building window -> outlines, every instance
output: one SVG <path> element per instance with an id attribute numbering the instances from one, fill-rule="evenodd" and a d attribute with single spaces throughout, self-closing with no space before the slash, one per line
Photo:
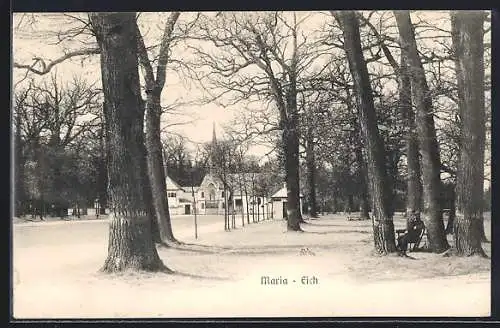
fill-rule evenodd
<path id="1" fill-rule="evenodd" d="M 210 200 L 215 200 L 215 187 L 213 183 L 211 183 L 208 185 L 209 199 Z"/>
<path id="2" fill-rule="evenodd" d="M 206 204 L 202 203 L 201 204 L 201 209 L 204 209 L 204 205 Z"/>
<path id="3" fill-rule="evenodd" d="M 201 198 L 204 198 L 204 192 L 201 192 Z"/>
<path id="4" fill-rule="evenodd" d="M 176 197 L 176 193 L 174 192 L 168 192 L 167 195 L 169 198 L 175 198 Z"/>
<path id="5" fill-rule="evenodd" d="M 224 197 L 224 191 L 222 191 L 221 197 Z"/>

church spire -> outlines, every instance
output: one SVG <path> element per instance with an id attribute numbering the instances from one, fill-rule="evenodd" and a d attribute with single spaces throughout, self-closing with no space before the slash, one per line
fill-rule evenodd
<path id="1" fill-rule="evenodd" d="M 215 122 L 214 120 L 213 123 L 213 132 L 212 141 L 212 145 L 215 146 L 217 142 L 216 137 Z"/>
<path id="2" fill-rule="evenodd" d="M 215 125 L 215 121 L 213 121 L 213 131 L 211 147 L 210 162 L 209 174 L 214 174 L 215 170 L 216 154 L 217 145 L 216 132 Z"/>

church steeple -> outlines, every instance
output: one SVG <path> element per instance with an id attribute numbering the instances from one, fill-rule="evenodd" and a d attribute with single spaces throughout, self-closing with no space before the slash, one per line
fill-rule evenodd
<path id="1" fill-rule="evenodd" d="M 212 142 L 212 146 L 215 146 L 217 142 L 216 137 L 215 122 L 214 120 L 213 123 L 213 131 Z"/>
<path id="2" fill-rule="evenodd" d="M 216 157 L 217 141 L 216 136 L 215 121 L 213 121 L 213 130 L 211 147 L 210 162 L 210 166 L 209 170 L 210 174 L 214 174 L 215 170 L 215 164 L 216 160 L 215 155 Z"/>

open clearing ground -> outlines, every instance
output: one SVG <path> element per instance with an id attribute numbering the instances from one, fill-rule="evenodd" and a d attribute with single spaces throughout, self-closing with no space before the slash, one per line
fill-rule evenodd
<path id="1" fill-rule="evenodd" d="M 177 273 L 172 275 L 161 273 L 125 273 L 118 275 L 107 275 L 98 272 L 107 254 L 108 220 L 67 222 L 68 221 L 18 224 L 14 225 L 13 258 L 14 267 L 13 288 L 13 309 L 15 318 L 124 318 L 181 317 L 372 316 L 488 316 L 490 312 L 490 260 L 476 257 L 468 258 L 448 257 L 422 252 L 410 253 L 415 260 L 395 256 L 381 257 L 372 255 L 373 243 L 371 221 L 347 221 L 344 216 L 330 215 L 303 225 L 304 233 L 286 233 L 285 221 L 266 221 L 241 228 L 241 218 L 237 218 L 238 229 L 228 232 L 223 232 L 223 217 L 207 219 L 200 224 L 198 241 L 193 238 L 192 217 L 173 218 L 174 233 L 181 241 L 199 245 L 176 248 L 159 248 L 159 253 L 165 264 Z M 261 276 L 287 278 L 287 285 L 261 285 Z M 302 276 L 317 277 L 318 284 L 302 285 Z M 491 238 L 489 217 L 485 222 L 487 238 Z M 399 217 L 395 221 L 396 228 L 404 227 L 404 221 Z M 491 255 L 491 244 L 483 243 L 486 254 Z"/>

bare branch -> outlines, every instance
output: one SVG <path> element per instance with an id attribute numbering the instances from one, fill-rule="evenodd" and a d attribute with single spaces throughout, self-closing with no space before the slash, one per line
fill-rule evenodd
<path id="1" fill-rule="evenodd" d="M 93 48 L 89 49 L 83 49 L 70 52 L 46 64 L 42 58 L 36 57 L 33 58 L 34 63 L 30 65 L 15 63 L 13 64 L 14 68 L 22 69 L 26 69 L 29 71 L 39 75 L 44 75 L 50 72 L 52 68 L 58 64 L 63 62 L 74 57 L 83 56 L 87 55 L 100 54 L 100 48 Z M 41 65 L 41 69 L 34 68 L 38 65 Z"/>
<path id="2" fill-rule="evenodd" d="M 176 22 L 180 16 L 180 12 L 174 12 L 170 14 L 165 27 L 160 48 L 157 70 L 156 79 L 156 87 L 162 89 L 165 83 L 166 73 L 166 67 L 168 60 L 170 48 L 170 44 L 172 39 L 172 33 Z"/>

